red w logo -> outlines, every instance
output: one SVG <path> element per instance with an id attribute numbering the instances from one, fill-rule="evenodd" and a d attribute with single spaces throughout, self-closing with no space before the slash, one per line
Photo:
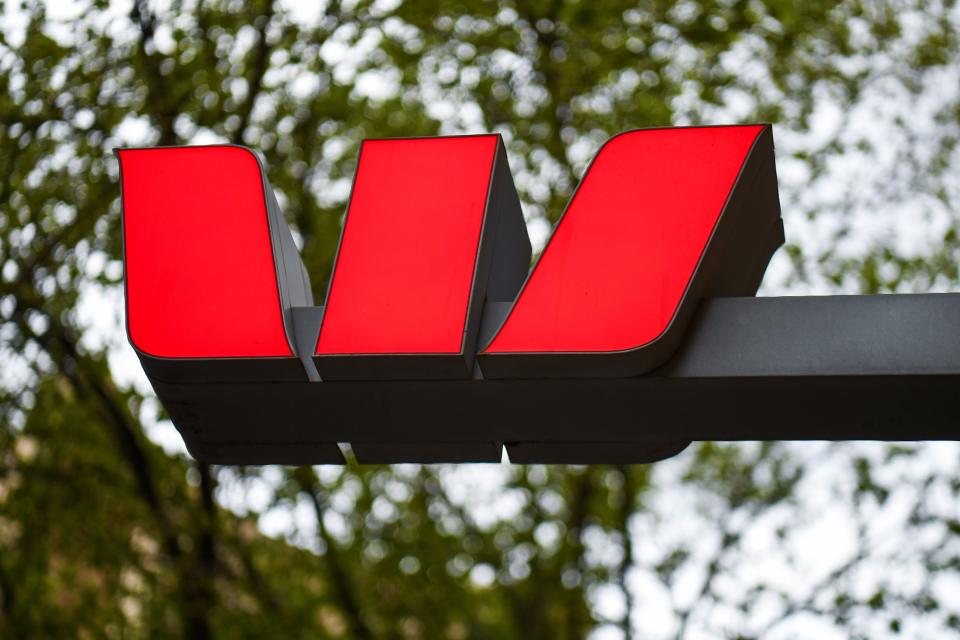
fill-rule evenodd
<path id="1" fill-rule="evenodd" d="M 529 276 L 530 246 L 503 144 L 498 135 L 364 141 L 325 307 L 313 309 L 308 278 L 257 155 L 236 146 L 133 149 L 118 151 L 122 172 L 128 324 L 129 337 L 152 377 L 171 380 L 317 380 L 390 379 L 625 377 L 648 372 L 670 358 L 700 298 L 754 294 L 770 256 L 783 241 L 770 126 L 730 126 L 638 130 L 614 136 L 596 155 Z"/>
<path id="2" fill-rule="evenodd" d="M 368 141 L 363 144 L 325 307 L 313 306 L 308 278 L 261 165 L 253 152 L 229 146 L 121 150 L 128 334 L 155 389 L 193 455 L 212 462 L 312 464 L 343 461 L 337 442 L 349 442 L 360 462 L 500 461 L 503 444 L 514 462 L 643 462 L 677 453 L 691 439 L 956 438 L 959 344 L 948 338 L 960 315 L 958 295 L 752 298 L 771 254 L 782 241 L 771 129 L 763 125 L 642 130 L 616 136 L 598 152 L 532 271 L 529 242 L 502 141 L 495 135 Z"/>

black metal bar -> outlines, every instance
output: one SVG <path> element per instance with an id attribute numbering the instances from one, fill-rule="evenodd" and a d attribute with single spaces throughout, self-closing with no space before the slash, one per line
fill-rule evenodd
<path id="1" fill-rule="evenodd" d="M 389 443 L 425 443 L 442 452 L 441 443 L 470 443 L 485 451 L 491 441 L 515 446 L 527 461 L 572 461 L 582 449 L 581 462 L 603 462 L 612 456 L 644 463 L 688 440 L 960 440 L 960 294 L 709 299 L 701 305 L 682 347 L 665 366 L 645 376 L 611 379 L 457 380 L 248 383 L 165 383 L 154 378 L 155 389 L 191 448 L 199 452 L 230 444 L 265 445 L 263 463 L 269 462 L 269 447 L 343 442 L 366 443 L 379 462 L 389 460 Z M 397 446 L 398 461 L 416 461 L 413 448 Z M 538 454 L 536 443 L 553 443 Z M 623 453 L 631 442 L 638 446 L 631 454 Z"/>

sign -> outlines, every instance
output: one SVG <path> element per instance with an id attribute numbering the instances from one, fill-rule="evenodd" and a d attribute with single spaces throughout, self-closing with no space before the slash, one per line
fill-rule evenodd
<path id="1" fill-rule="evenodd" d="M 230 145 L 120 150 L 126 278 L 128 336 L 165 407 L 196 458 L 222 463 L 314 463 L 342 461 L 337 442 L 349 442 L 361 462 L 499 461 L 502 444 L 517 462 L 644 462 L 675 454 L 693 439 L 766 438 L 764 423 L 787 424 L 779 437 L 882 437 L 905 416 L 874 396 L 874 406 L 845 411 L 843 398 L 860 403 L 857 389 L 871 398 L 887 383 L 898 389 L 888 399 L 904 401 L 914 363 L 928 385 L 915 385 L 920 395 L 936 395 L 940 385 L 957 389 L 960 347 L 931 340 L 893 360 L 876 353 L 891 340 L 916 342 L 917 336 L 902 336 L 935 307 L 945 323 L 960 321 L 960 304 L 954 296 L 753 299 L 771 255 L 783 242 L 771 126 L 754 125 L 636 130 L 615 136 L 598 151 L 534 266 L 522 212 L 500 135 L 364 140 L 324 307 L 314 306 L 309 279 L 258 155 Z M 932 436 L 954 437 L 960 413 L 942 398 L 933 398 Z M 820 433 L 825 403 L 836 404 L 833 414 L 858 426 L 857 433 Z M 860 327 L 844 322 L 879 302 Z M 786 417 L 784 402 L 811 406 Z"/>

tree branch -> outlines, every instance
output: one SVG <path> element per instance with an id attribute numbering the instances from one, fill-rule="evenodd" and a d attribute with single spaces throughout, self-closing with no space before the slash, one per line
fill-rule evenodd
<path id="1" fill-rule="evenodd" d="M 248 93 L 238 111 L 240 118 L 240 123 L 235 132 L 232 140 L 233 144 L 242 144 L 244 134 L 249 125 L 253 109 L 263 87 L 263 77 L 267 69 L 271 52 L 273 48 L 267 38 L 267 30 L 275 12 L 275 5 L 274 0 L 268 0 L 266 12 L 258 18 L 256 51 L 252 68 L 252 73 L 248 80 Z"/>
<path id="2" fill-rule="evenodd" d="M 11 638 L 18 637 L 18 632 L 13 622 L 13 614 L 15 603 L 15 593 L 12 580 L 10 579 L 2 562 L 0 562 L 0 632 L 5 633 L 9 633 Z"/>
<path id="3" fill-rule="evenodd" d="M 617 574 L 618 585 L 624 597 L 626 612 L 620 626 L 624 635 L 624 640 L 632 640 L 633 636 L 631 621 L 631 614 L 634 608 L 634 600 L 632 592 L 627 583 L 627 574 L 634 562 L 634 551 L 632 539 L 629 529 L 629 523 L 634 507 L 637 488 L 630 467 L 626 465 L 621 465 L 617 467 L 623 478 L 622 492 L 623 498 L 620 513 L 620 530 L 623 537 L 623 545 L 624 553 Z"/>
<path id="4" fill-rule="evenodd" d="M 199 602 L 198 607 L 208 612 L 214 607 L 216 594 L 213 585 L 217 570 L 217 508 L 214 498 L 214 493 L 216 486 L 216 479 L 213 475 L 210 465 L 198 462 L 197 467 L 200 478 L 200 487 L 201 515 L 199 519 L 198 536 L 198 558 L 197 567 L 198 579 L 196 589 Z"/>
<path id="5" fill-rule="evenodd" d="M 294 472 L 294 476 L 300 486 L 302 492 L 309 498 L 314 509 L 317 523 L 317 539 L 327 548 L 324 556 L 332 582 L 335 594 L 355 636 L 363 640 L 373 640 L 374 636 L 366 623 L 349 577 L 340 562 L 334 541 L 327 531 L 323 523 L 325 501 L 321 497 L 322 488 L 312 467 L 300 467 Z"/>
<path id="6" fill-rule="evenodd" d="M 149 7 L 148 0 L 135 0 L 132 7 L 130 17 L 139 30 L 141 35 L 138 45 L 140 54 L 146 68 L 147 105 L 154 108 L 150 115 L 154 118 L 160 131 L 159 145 L 168 146 L 177 144 L 177 136 L 175 130 L 175 122 L 178 115 L 181 98 L 176 97 L 172 100 L 169 92 L 164 90 L 166 83 L 160 69 L 155 48 L 155 28 L 156 20 Z"/>
<path id="7" fill-rule="evenodd" d="M 592 494 L 591 469 L 588 467 L 579 478 L 573 492 L 573 500 L 567 527 L 567 533 L 570 552 L 579 575 L 581 590 L 572 589 L 568 590 L 568 600 L 566 608 L 567 617 L 565 626 L 568 638 L 579 638 L 582 632 L 584 622 L 581 615 L 584 604 L 582 595 L 585 577 L 584 548 L 582 533 L 589 510 L 589 505 Z"/>
<path id="8" fill-rule="evenodd" d="M 141 438 L 142 429 L 136 424 L 109 378 L 100 375 L 91 359 L 79 351 L 77 339 L 56 314 L 43 312 L 38 300 L 31 300 L 31 294 L 24 291 L 25 286 L 15 298 L 16 302 L 12 316 L 22 331 L 33 339 L 48 352 L 78 396 L 95 398 L 104 423 L 109 429 L 133 477 L 138 491 L 159 529 L 164 548 L 173 566 L 177 568 L 184 616 L 184 631 L 186 637 L 198 640 L 204 640 L 212 636 L 207 617 L 207 600 L 203 598 L 204 581 L 188 563 L 179 544 L 175 528 L 163 508 L 153 477 L 150 462 Z M 24 300 L 32 302 L 26 306 L 44 314 L 48 321 L 47 330 L 41 335 L 34 332 L 26 320 Z"/>

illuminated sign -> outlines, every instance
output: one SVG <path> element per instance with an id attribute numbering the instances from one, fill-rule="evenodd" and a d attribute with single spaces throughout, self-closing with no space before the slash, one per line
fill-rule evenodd
<path id="1" fill-rule="evenodd" d="M 325 304 L 314 306 L 306 272 L 258 156 L 245 148 L 228 145 L 121 150 L 128 336 L 160 398 L 194 455 L 216 462 L 243 463 L 339 461 L 337 442 L 350 442 L 360 461 L 498 460 L 504 442 L 513 460 L 547 462 L 646 461 L 674 453 L 701 434 L 691 427 L 699 414 L 684 402 L 708 402 L 718 379 L 742 381 L 727 397 L 768 385 L 776 398 L 778 373 L 753 373 L 756 343 L 777 335 L 777 318 L 756 328 L 757 313 L 741 319 L 722 299 L 754 296 L 772 253 L 783 243 L 771 127 L 759 125 L 649 129 L 626 132 L 608 140 L 593 160 L 532 270 L 530 243 L 502 141 L 498 134 L 364 141 Z M 689 347 L 713 329 L 721 334 L 692 355 Z M 731 427 L 729 438 L 757 437 L 748 426 Z M 806 381 L 822 378 L 815 366 L 808 374 Z"/>

